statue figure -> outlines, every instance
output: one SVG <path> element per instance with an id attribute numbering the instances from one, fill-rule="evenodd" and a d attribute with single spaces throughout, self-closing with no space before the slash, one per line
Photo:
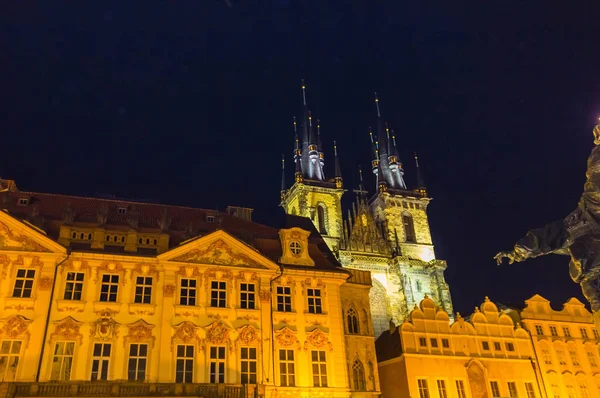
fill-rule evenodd
<path id="1" fill-rule="evenodd" d="M 600 124 L 593 129 L 594 141 L 595 145 L 588 159 L 585 185 L 583 193 L 576 209 L 563 219 L 551 223 L 542 228 L 531 230 L 521 239 L 516 243 L 513 250 L 498 253 L 495 258 L 499 266 L 504 258 L 508 258 L 510 264 L 532 258 L 552 253 L 570 255 L 569 272 L 573 281 L 580 284 L 583 294 L 590 303 L 596 325 L 600 329 Z"/>

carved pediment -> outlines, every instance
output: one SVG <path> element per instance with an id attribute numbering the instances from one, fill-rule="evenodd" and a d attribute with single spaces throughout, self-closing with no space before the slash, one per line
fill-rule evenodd
<path id="1" fill-rule="evenodd" d="M 208 264 L 221 265 L 225 265 L 241 267 L 260 268 L 267 268 L 240 251 L 234 250 L 224 239 L 219 239 L 205 247 L 193 249 L 182 255 L 172 260 L 176 261 Z"/>
<path id="2" fill-rule="evenodd" d="M 55 322 L 56 325 L 54 333 L 51 334 L 51 340 L 63 339 L 64 340 L 76 340 L 81 342 L 82 338 L 80 331 L 80 327 L 82 323 L 77 321 L 70 316 Z"/>
<path id="3" fill-rule="evenodd" d="M 310 345 L 316 348 L 323 348 L 327 347 L 329 351 L 333 351 L 333 347 L 328 337 L 328 335 L 319 328 L 315 328 L 311 333 L 307 333 L 307 337 L 304 345 L 304 349 L 308 351 L 308 346 Z"/>
<path id="4" fill-rule="evenodd" d="M 260 343 L 260 336 L 258 330 L 254 326 L 250 325 L 243 325 L 238 331 L 238 336 L 237 340 L 243 344 L 248 345 L 255 343 Z"/>
<path id="5" fill-rule="evenodd" d="M 229 329 L 221 322 L 213 322 L 206 330 L 206 337 L 208 342 L 216 345 L 225 344 L 230 342 L 229 333 Z"/>
<path id="6" fill-rule="evenodd" d="M 27 331 L 28 327 L 32 320 L 26 318 L 20 315 L 15 315 L 3 321 L 4 323 L 3 327 L 0 330 L 0 336 L 6 336 L 9 338 L 16 338 L 16 337 L 24 334 L 28 336 L 29 332 Z"/>
<path id="7" fill-rule="evenodd" d="M 0 250 L 28 251 L 39 252 L 51 252 L 47 248 L 37 242 L 27 235 L 11 230 L 7 225 L 0 221 Z"/>
<path id="8" fill-rule="evenodd" d="M 297 333 L 287 326 L 285 326 L 279 330 L 275 330 L 275 341 L 282 347 L 290 347 L 295 346 L 299 351 L 300 347 L 300 342 L 297 337 Z"/>
<path id="9" fill-rule="evenodd" d="M 6 212 L 0 211 L 0 250 L 15 251 L 41 252 L 52 253 L 65 253 L 66 249 L 51 239 L 47 237 L 43 231 L 29 224 L 23 222 L 13 217 Z"/>
<path id="10" fill-rule="evenodd" d="M 124 344 L 146 342 L 153 346 L 155 341 L 152 330 L 155 326 L 149 324 L 142 319 L 141 319 L 133 323 L 126 325 L 129 331 L 127 335 L 124 340 Z"/>

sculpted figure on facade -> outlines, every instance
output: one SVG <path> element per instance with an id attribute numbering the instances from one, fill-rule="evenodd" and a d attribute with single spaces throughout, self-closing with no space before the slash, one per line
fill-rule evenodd
<path id="1" fill-rule="evenodd" d="M 0 330 L 0 335 L 4 335 L 10 338 L 14 338 L 21 335 L 25 333 L 29 334 L 27 331 L 28 327 L 32 320 L 26 318 L 20 315 L 16 315 L 9 318 L 4 321 L 4 326 Z"/>

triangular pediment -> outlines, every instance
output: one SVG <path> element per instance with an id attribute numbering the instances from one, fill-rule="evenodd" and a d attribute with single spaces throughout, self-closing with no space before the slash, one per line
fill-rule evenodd
<path id="1" fill-rule="evenodd" d="M 43 232 L 32 226 L 15 218 L 4 211 L 0 211 L 0 251 L 14 251 L 35 252 L 58 253 L 62 254 L 66 253 L 66 249 L 62 246 L 46 236 Z"/>
<path id="2" fill-rule="evenodd" d="M 212 265 L 278 270 L 279 266 L 252 248 L 222 230 L 219 230 L 207 235 L 185 243 L 178 247 L 162 254 L 158 256 L 158 260 L 174 261 L 179 262 Z"/>

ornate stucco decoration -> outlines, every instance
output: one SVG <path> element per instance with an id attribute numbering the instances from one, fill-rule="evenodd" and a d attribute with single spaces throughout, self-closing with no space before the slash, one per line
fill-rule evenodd
<path id="1" fill-rule="evenodd" d="M 140 263 L 136 264 L 134 269 L 137 275 L 144 276 L 153 276 L 157 278 L 158 278 L 159 273 L 157 269 L 155 264 L 149 263 Z M 156 283 L 159 280 L 157 279 Z"/>
<path id="2" fill-rule="evenodd" d="M 239 271 L 238 275 L 234 276 L 236 281 L 244 282 L 259 281 L 260 277 L 259 279 L 257 272 L 247 271 Z"/>
<path id="3" fill-rule="evenodd" d="M 44 291 L 49 290 L 52 288 L 53 283 L 53 279 L 49 277 L 41 277 L 38 282 L 38 286 L 40 290 Z"/>
<path id="4" fill-rule="evenodd" d="M 198 281 L 200 285 L 202 282 L 202 274 L 197 266 L 193 266 L 189 265 L 191 266 L 183 266 L 178 269 L 177 274 L 185 278 L 198 278 Z M 200 286 L 201 285 L 197 286 L 199 288 Z"/>
<path id="5" fill-rule="evenodd" d="M 128 329 L 128 333 L 124 339 L 124 345 L 126 348 L 129 343 L 147 343 L 153 348 L 156 339 L 153 334 L 152 330 L 155 326 L 149 324 L 142 319 L 141 319 L 133 323 L 126 325 Z"/>
<path id="6" fill-rule="evenodd" d="M 117 322 L 110 318 L 110 314 L 102 314 L 106 316 L 99 319 L 91 324 L 90 333 L 90 337 L 96 340 L 109 341 L 117 337 L 118 336 L 117 331 L 119 325 Z"/>
<path id="7" fill-rule="evenodd" d="M 290 347 L 295 346 L 298 351 L 301 347 L 300 342 L 297 337 L 297 333 L 287 326 L 285 326 L 281 329 L 275 331 L 275 341 L 282 347 Z"/>
<path id="8" fill-rule="evenodd" d="M 15 265 L 27 267 L 30 267 L 43 268 L 44 263 L 42 262 L 38 256 L 22 255 L 18 255 L 16 260 L 12 263 Z"/>
<path id="9" fill-rule="evenodd" d="M 310 231 L 308 231 L 295 227 L 288 229 L 281 229 L 279 233 L 282 250 L 282 255 L 279 260 L 280 263 L 287 264 L 311 266 L 315 265 L 314 260 L 310 257 L 308 249 L 309 244 L 308 239 L 310 235 Z"/>
<path id="10" fill-rule="evenodd" d="M 260 341 L 259 334 L 255 327 L 251 325 L 243 325 L 238 331 L 238 337 L 236 341 L 241 343 L 245 345 L 249 345 L 254 343 L 258 343 Z"/>
<path id="11" fill-rule="evenodd" d="M 261 302 L 267 302 L 271 301 L 271 297 L 272 297 L 271 291 L 267 290 L 261 290 L 259 293 L 259 295 Z"/>
<path id="12" fill-rule="evenodd" d="M 174 297 L 176 289 L 176 286 L 172 284 L 165 284 L 163 288 L 163 293 L 164 297 Z"/>
<path id="13" fill-rule="evenodd" d="M 320 328 L 316 328 L 311 332 L 307 333 L 307 337 L 304 346 L 304 350 L 307 351 L 310 345 L 316 348 L 323 348 L 327 347 L 329 351 L 333 351 L 333 346 L 328 337 L 326 333 L 324 333 Z"/>
<path id="14" fill-rule="evenodd" d="M 126 283 L 125 272 L 123 265 L 119 262 L 110 261 L 106 261 L 101 263 L 94 271 L 92 279 L 95 283 L 98 279 L 98 273 L 103 272 L 113 274 L 119 274 L 119 284 L 123 285 Z"/>
<path id="15" fill-rule="evenodd" d="M 310 278 L 307 278 L 302 281 L 301 280 L 302 291 L 301 291 L 303 296 L 306 295 L 306 289 L 309 288 L 313 288 L 313 287 L 321 289 L 321 297 L 325 297 L 326 295 L 325 285 L 323 281 L 320 279 L 316 279 L 318 280 L 314 281 Z"/>
<path id="16" fill-rule="evenodd" d="M 31 334 L 27 331 L 28 327 L 32 320 L 26 318 L 20 315 L 15 315 L 3 321 L 4 323 L 3 327 L 0 330 L 0 336 L 6 336 L 9 338 L 16 338 L 17 336 L 26 335 L 27 338 Z"/>
<path id="17" fill-rule="evenodd" d="M 211 344 L 218 345 L 226 344 L 230 342 L 229 334 L 229 330 L 222 322 L 218 321 L 212 323 L 206 330 L 206 337 L 207 341 Z"/>
<path id="18" fill-rule="evenodd" d="M 189 262 L 206 264 L 227 265 L 240 267 L 261 268 L 266 268 L 245 254 L 234 250 L 222 239 L 218 239 L 207 247 L 203 248 L 194 249 L 172 260 L 173 261 Z"/>
<path id="19" fill-rule="evenodd" d="M 90 269 L 90 267 L 87 261 L 78 259 L 68 259 L 62 266 L 63 270 L 77 272 L 81 272 Z"/>
<path id="20" fill-rule="evenodd" d="M 46 252 L 51 252 L 49 250 L 26 235 L 11 231 L 9 227 L 0 221 L 0 249 L 6 250 L 21 251 Z"/>
<path id="21" fill-rule="evenodd" d="M 210 279 L 225 280 L 228 282 L 228 289 L 231 294 L 233 287 L 233 280 L 234 276 L 232 270 L 217 267 L 213 267 L 206 270 L 204 274 L 205 284 L 205 288 L 207 291 L 210 287 Z"/>
<path id="22" fill-rule="evenodd" d="M 61 320 L 54 322 L 56 324 L 54 333 L 51 334 L 50 339 L 51 341 L 62 340 L 77 340 L 81 345 L 82 339 L 82 335 L 80 332 L 80 327 L 82 323 L 77 321 L 70 316 Z"/>
<path id="23" fill-rule="evenodd" d="M 5 278 L 7 274 L 10 264 L 10 260 L 8 256 L 4 254 L 0 254 L 0 266 L 2 266 L 1 274 L 2 278 Z"/>
<path id="24" fill-rule="evenodd" d="M 174 326 L 175 332 L 172 338 L 172 344 L 174 345 L 176 341 L 180 341 L 185 343 L 196 342 L 200 348 L 202 342 L 197 333 L 199 327 L 192 323 L 193 322 L 185 321 L 178 325 Z"/>

